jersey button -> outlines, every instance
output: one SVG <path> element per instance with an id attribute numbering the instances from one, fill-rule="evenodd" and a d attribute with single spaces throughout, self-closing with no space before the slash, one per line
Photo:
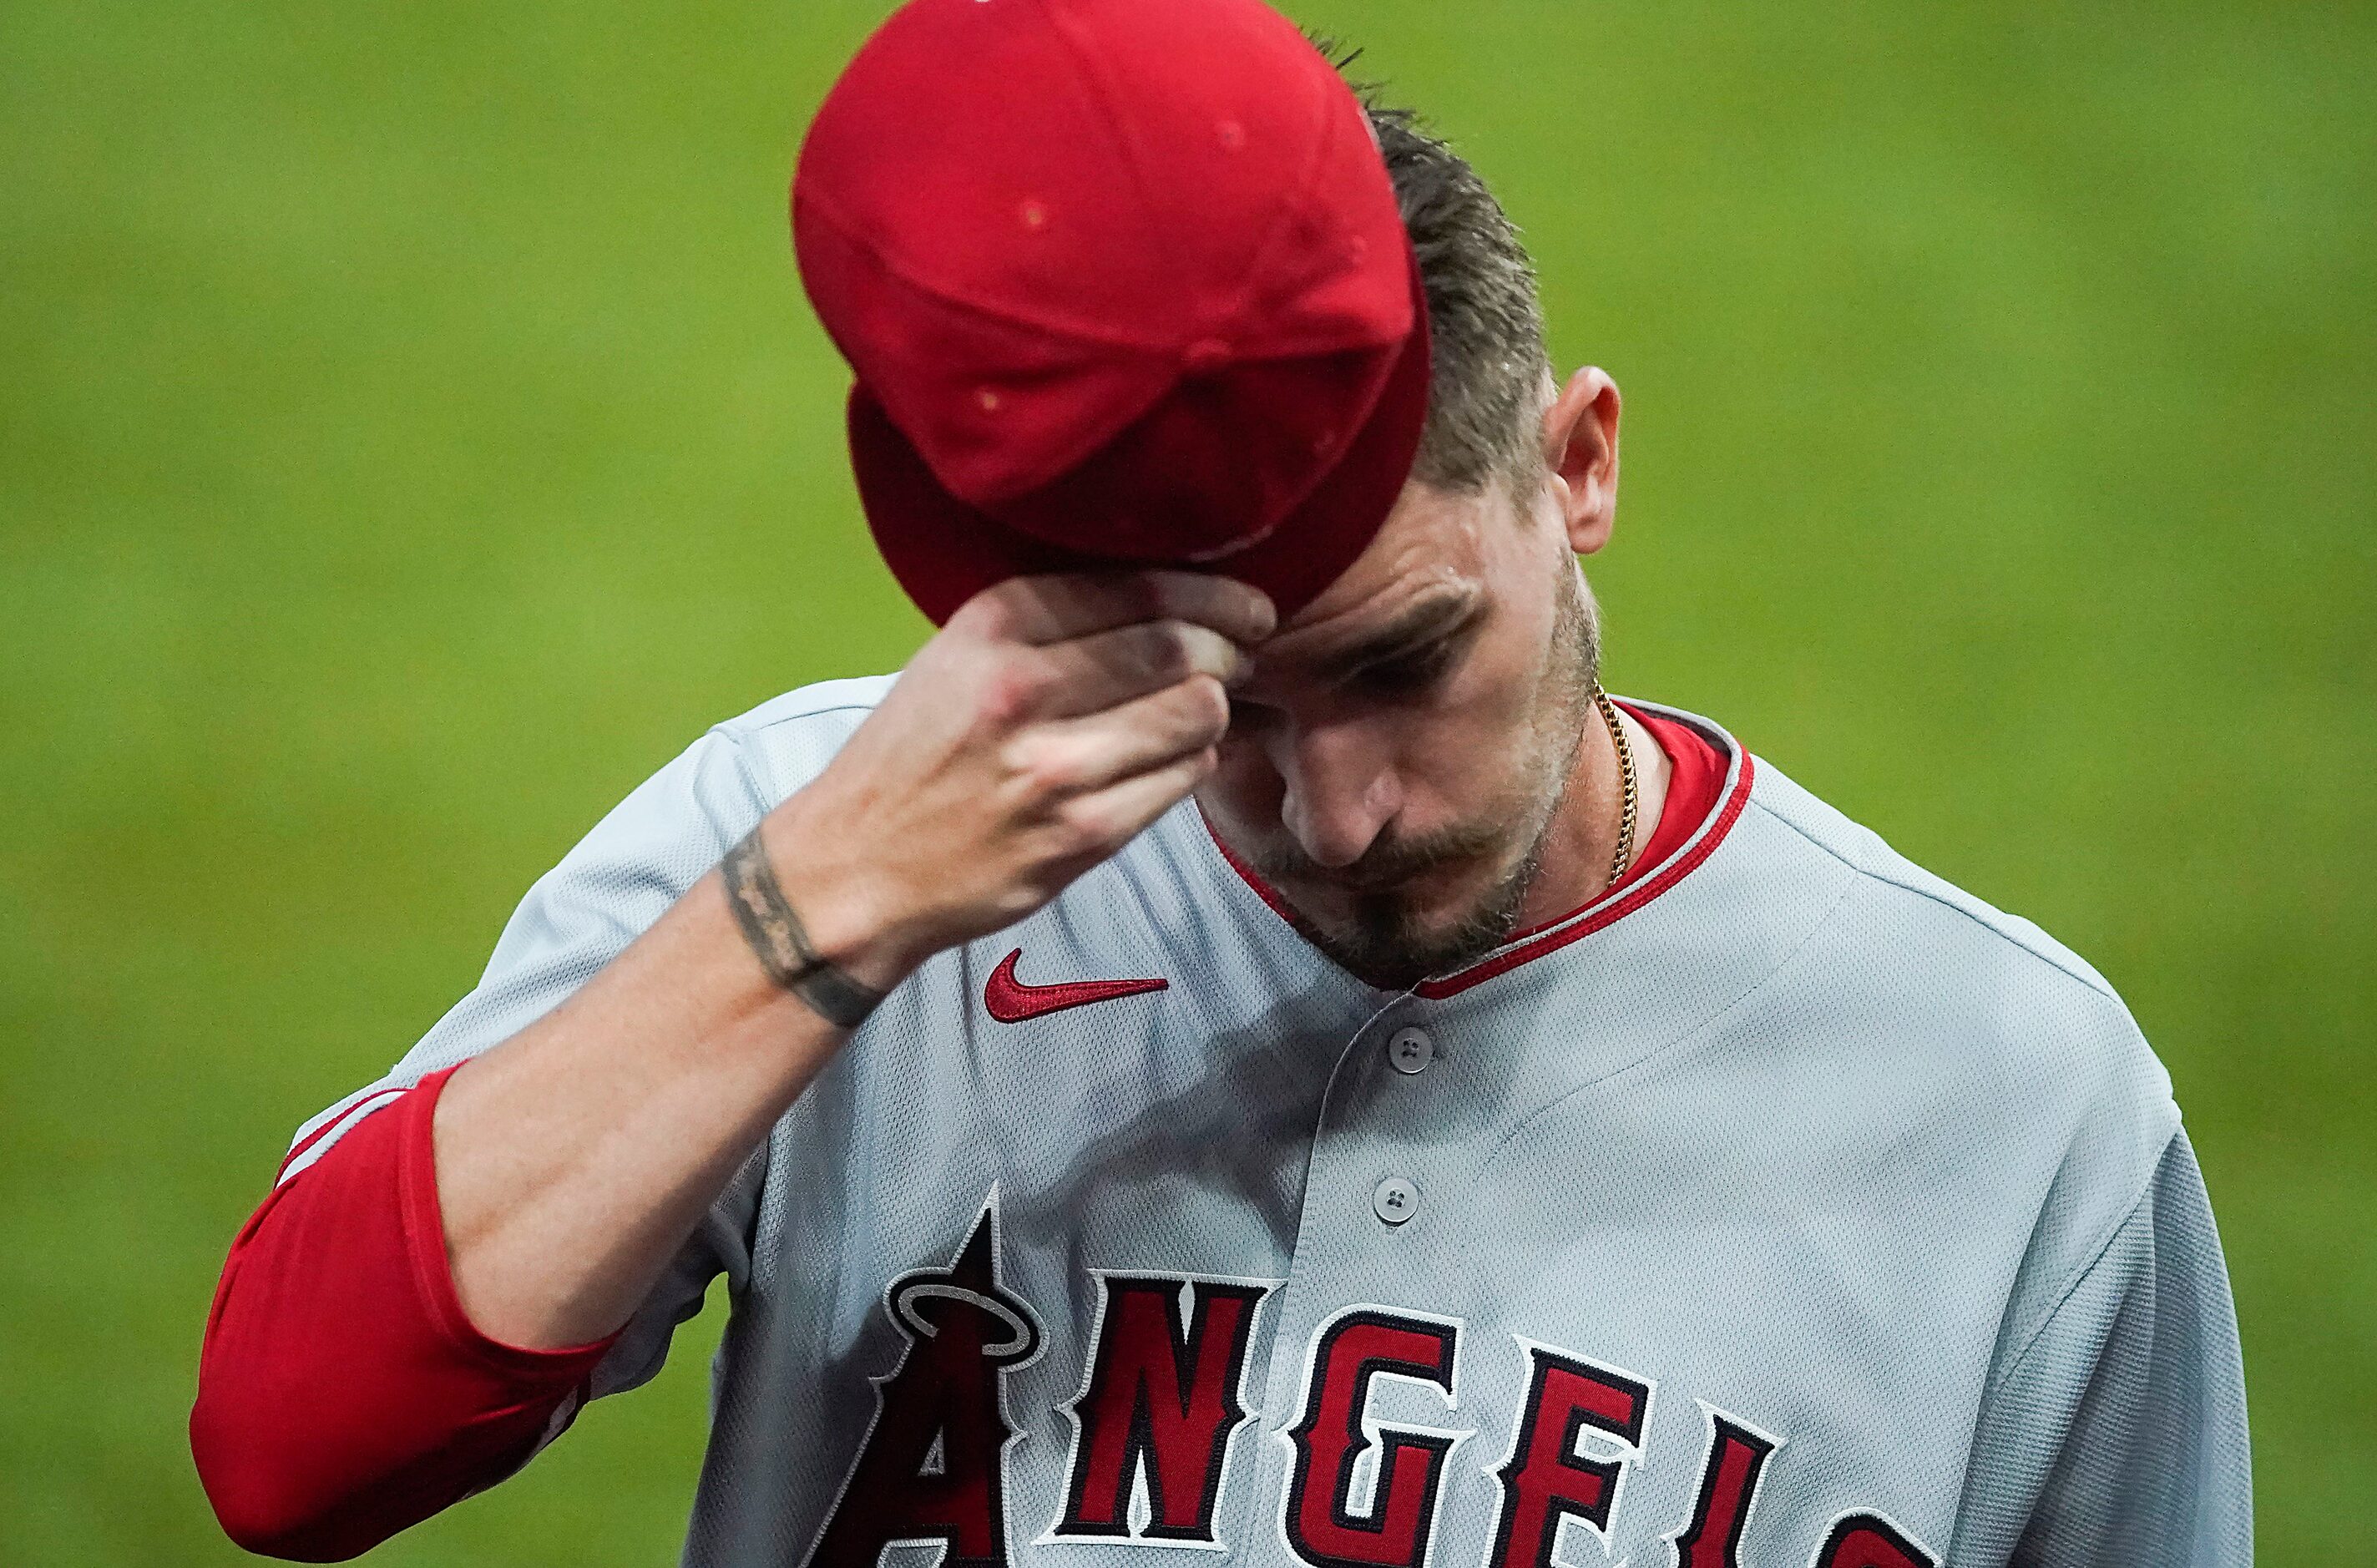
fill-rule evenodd
<path id="1" fill-rule="evenodd" d="M 1406 1075 L 1415 1075 L 1425 1071 L 1434 1059 L 1435 1047 L 1431 1037 L 1426 1031 L 1415 1026 L 1406 1026 L 1394 1032 L 1389 1042 L 1388 1052 L 1390 1062 L 1396 1071 Z"/>
<path id="2" fill-rule="evenodd" d="M 1404 1179 L 1391 1177 L 1381 1181 L 1374 1191 L 1373 1201 L 1374 1211 L 1380 1219 L 1390 1226 L 1399 1226 L 1415 1215 L 1418 1198 L 1417 1189 Z"/>

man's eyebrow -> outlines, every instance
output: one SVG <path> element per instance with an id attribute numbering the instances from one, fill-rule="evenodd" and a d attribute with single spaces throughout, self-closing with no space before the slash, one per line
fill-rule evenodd
<path id="1" fill-rule="evenodd" d="M 1385 623 L 1317 656 L 1310 666 L 1313 674 L 1330 683 L 1345 679 L 1365 669 L 1457 634 L 1475 619 L 1485 602 L 1485 594 L 1474 589 L 1432 592 L 1410 604 Z"/>

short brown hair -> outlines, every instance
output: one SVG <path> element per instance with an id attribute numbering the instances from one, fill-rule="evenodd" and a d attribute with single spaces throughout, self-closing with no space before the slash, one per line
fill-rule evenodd
<path id="1" fill-rule="evenodd" d="M 1429 408 L 1413 477 L 1442 488 L 1468 493 L 1499 477 L 1521 493 L 1533 483 L 1542 461 L 1537 426 L 1549 365 L 1535 273 L 1515 226 L 1472 165 L 1422 124 L 1415 111 L 1384 104 L 1375 87 L 1357 84 L 1386 162 L 1418 261 L 1429 313 L 1433 359 Z M 1342 69 L 1355 58 L 1322 42 Z"/>

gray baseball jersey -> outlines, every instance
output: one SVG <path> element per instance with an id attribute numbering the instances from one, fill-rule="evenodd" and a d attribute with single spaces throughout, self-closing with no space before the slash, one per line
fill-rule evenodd
<path id="1" fill-rule="evenodd" d="M 1219 1553 L 1268 1568 L 1595 1568 L 1599 1565 L 2241 1564 L 2251 1561 L 2248 1442 L 2234 1314 L 2209 1207 L 2163 1071 L 2106 982 L 2036 928 L 1924 874 L 1697 717 L 1676 712 L 1731 759 L 1720 803 L 1691 840 L 1616 898 L 1517 938 L 1467 971 L 1394 994 L 1358 983 L 1299 938 L 1184 804 L 1034 916 L 934 960 L 898 989 L 758 1149 L 595 1375 L 596 1395 L 647 1379 L 721 1273 L 733 1297 L 686 1562 L 816 1568 L 1202 1568 Z M 829 758 L 890 685 L 868 679 L 806 688 L 715 729 L 632 795 L 526 896 L 477 987 L 381 1083 L 329 1109 L 309 1159 L 398 1087 L 503 1041 L 585 982 Z"/>

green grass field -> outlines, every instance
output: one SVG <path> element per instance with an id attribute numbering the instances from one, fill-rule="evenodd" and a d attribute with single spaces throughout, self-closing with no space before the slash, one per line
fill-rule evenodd
<path id="1" fill-rule="evenodd" d="M 9 1565 L 230 1562 L 191 1473 L 183 1432 L 201 1323 L 220 1255 L 301 1118 L 378 1072 L 469 986 L 515 899 L 609 804 L 712 721 L 806 680 L 896 666 L 923 633 L 865 545 L 839 445 L 843 371 L 806 312 L 788 256 L 782 186 L 810 108 L 882 4 L 209 6 L 18 0 L 0 26 L 0 1532 Z M 2377 1561 L 2377 856 L 2369 820 L 2377 755 L 2377 13 L 2366 5 L 1587 4 L 1317 0 L 1298 17 L 1368 46 L 1366 66 L 1431 113 L 1498 185 L 1539 255 L 1559 357 L 1609 366 L 1629 395 L 1621 530 L 1597 568 L 1617 688 L 1694 706 L 1930 867 L 2055 931 L 2120 986 L 2171 1068 L 2223 1222 L 2246 1341 L 2265 1564 Z M 653 1388 L 598 1409 L 527 1475 L 379 1551 L 386 1564 L 639 1564 L 673 1561 L 701 1443 L 710 1322 Z"/>

